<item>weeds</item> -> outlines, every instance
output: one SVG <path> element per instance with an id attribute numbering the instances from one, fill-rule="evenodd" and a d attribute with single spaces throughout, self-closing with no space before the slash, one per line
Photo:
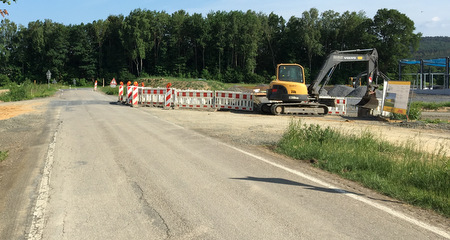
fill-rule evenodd
<path id="1" fill-rule="evenodd" d="M 8 156 L 8 152 L 6 151 L 0 151 L 0 162 L 4 161 L 7 157 Z"/>
<path id="2" fill-rule="evenodd" d="M 102 92 L 103 92 L 108 95 L 118 95 L 119 89 L 119 87 L 118 86 L 114 88 L 113 88 L 109 86 L 105 87 L 102 87 L 100 88 Z"/>
<path id="3" fill-rule="evenodd" d="M 35 98 L 52 96 L 57 90 L 53 85 L 48 86 L 47 84 L 41 85 L 35 85 L 28 80 L 18 86 L 16 83 L 9 83 L 9 92 L 0 95 L 0 100 L 5 102 L 16 101 L 27 100 Z"/>
<path id="4" fill-rule="evenodd" d="M 277 146 L 277 151 L 297 159 L 308 160 L 313 160 L 315 166 L 340 175 L 348 179 L 360 182 L 367 187 L 377 190 L 387 195 L 421 207 L 432 209 L 448 217 L 450 216 L 450 164 L 450 158 L 438 152 L 432 154 L 421 152 L 419 148 L 410 143 L 400 146 L 376 139 L 374 135 L 368 132 L 363 132 L 359 134 L 344 134 L 328 127 L 324 128 L 317 125 L 304 125 L 300 122 L 293 121 Z"/>

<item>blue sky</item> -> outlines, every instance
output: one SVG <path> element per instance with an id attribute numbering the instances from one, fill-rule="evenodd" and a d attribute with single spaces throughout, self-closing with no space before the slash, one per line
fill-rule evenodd
<path id="1" fill-rule="evenodd" d="M 110 15 L 122 14 L 126 16 L 133 10 L 137 8 L 160 11 L 165 11 L 169 13 L 182 9 L 191 14 L 201 12 L 204 16 L 211 11 L 251 10 L 268 14 L 272 12 L 282 16 L 287 20 L 292 16 L 301 16 L 302 12 L 313 7 L 317 8 L 320 12 L 331 10 L 341 13 L 347 11 L 364 11 L 367 17 L 373 18 L 377 10 L 383 8 L 396 9 L 405 14 L 415 22 L 416 32 L 421 32 L 425 36 L 450 36 L 450 0 L 433 0 L 429 1 L 409 0 L 294 0 L 281 1 L 271 0 L 147 0 L 77 0 L 73 1 L 53 0 L 18 0 L 10 5 L 0 3 L 0 9 L 7 9 L 10 14 L 9 19 L 18 24 L 26 25 L 32 21 L 50 19 L 55 22 L 62 23 L 66 25 L 72 24 L 89 23 L 95 20 L 105 19 Z"/>

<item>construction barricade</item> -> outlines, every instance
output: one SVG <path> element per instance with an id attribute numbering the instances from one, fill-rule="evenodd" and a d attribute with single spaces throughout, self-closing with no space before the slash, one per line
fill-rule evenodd
<path id="1" fill-rule="evenodd" d="M 335 107 L 329 107 L 329 111 L 328 114 L 335 115 L 346 115 L 347 113 L 347 111 L 346 98 L 342 97 L 335 97 Z"/>
<path id="2" fill-rule="evenodd" d="M 127 86 L 127 97 L 126 102 L 127 104 L 131 104 L 132 100 L 132 91 L 133 93 L 132 88 L 132 86 Z"/>
<path id="3" fill-rule="evenodd" d="M 253 111 L 253 94 L 251 93 L 236 92 L 224 91 L 216 91 L 215 94 L 215 108 L 219 110 L 220 109 L 245 110 L 243 111 Z"/>
<path id="4" fill-rule="evenodd" d="M 137 107 L 138 105 L 138 88 L 137 86 L 133 86 L 132 89 L 132 105 L 133 107 Z"/>
<path id="5" fill-rule="evenodd" d="M 170 107 L 173 102 L 174 98 L 172 97 L 168 99 L 166 99 L 168 91 L 172 96 L 175 95 L 175 89 L 156 88 L 152 88 L 140 87 L 142 89 L 138 92 L 140 93 L 139 104 L 152 107 L 164 107 L 168 105 L 168 103 Z"/>
<path id="6" fill-rule="evenodd" d="M 178 108 L 203 109 L 210 109 L 214 108 L 214 92 L 212 91 L 196 90 L 177 90 L 176 93 L 176 99 L 175 106 Z"/>
<path id="7" fill-rule="evenodd" d="M 119 85 L 118 101 L 118 102 L 122 102 L 123 100 L 123 94 L 124 92 L 123 87 L 124 87 L 122 83 L 121 85 Z"/>
<path id="8" fill-rule="evenodd" d="M 167 88 L 154 88 L 131 86 L 127 86 L 127 97 L 125 103 L 133 106 L 140 105 L 154 107 L 170 108 L 171 107 L 197 109 L 223 109 L 247 111 L 254 111 L 253 94 L 249 93 L 225 91 L 191 90 L 177 90 L 173 88 L 165 89 Z"/>

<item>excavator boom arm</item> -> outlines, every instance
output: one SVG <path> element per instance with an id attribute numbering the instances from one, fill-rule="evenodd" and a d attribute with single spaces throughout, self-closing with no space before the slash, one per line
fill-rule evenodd
<path id="1" fill-rule="evenodd" d="M 368 64 L 367 68 L 368 76 L 368 84 L 371 89 L 371 83 L 374 75 L 378 73 L 378 54 L 376 49 L 365 49 L 361 50 L 357 50 L 337 51 L 332 52 L 327 58 L 315 80 L 309 85 L 308 89 L 308 93 L 311 97 L 318 98 L 320 90 L 319 86 L 322 84 L 322 87 L 326 85 L 330 79 L 335 69 L 340 63 L 345 62 L 367 62 Z"/>

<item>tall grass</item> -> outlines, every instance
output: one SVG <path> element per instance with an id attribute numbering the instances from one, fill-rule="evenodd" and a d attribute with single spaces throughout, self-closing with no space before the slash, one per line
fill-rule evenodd
<path id="1" fill-rule="evenodd" d="M 330 128 L 324 128 L 317 125 L 309 125 L 303 124 L 299 121 L 293 121 L 277 146 L 277 151 L 297 159 L 308 160 L 318 167 L 337 174 L 345 178 L 359 182 L 368 187 L 411 204 L 436 211 L 450 218 L 450 158 L 438 151 L 434 154 L 425 153 L 412 144 L 396 145 L 377 139 L 371 132 L 352 133 L 346 134 Z"/>
<path id="2" fill-rule="evenodd" d="M 46 97 L 51 96 L 57 91 L 56 87 L 52 85 L 48 86 L 47 84 L 36 84 L 30 83 L 32 82 L 28 80 L 18 86 L 15 82 L 9 84 L 9 92 L 0 95 L 0 100 L 5 102 L 16 101 L 27 100 L 35 98 Z"/>

